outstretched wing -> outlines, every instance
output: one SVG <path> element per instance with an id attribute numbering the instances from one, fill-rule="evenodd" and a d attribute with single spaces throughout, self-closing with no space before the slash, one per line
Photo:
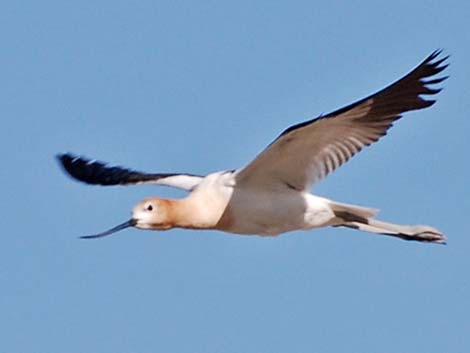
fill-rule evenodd
<path id="1" fill-rule="evenodd" d="M 185 174 L 164 173 L 154 174 L 140 172 L 116 166 L 108 166 L 102 162 L 88 160 L 84 158 L 74 156 L 70 154 L 62 154 L 57 156 L 58 159 L 65 171 L 72 177 L 80 181 L 90 184 L 109 186 L 110 185 L 126 185 L 149 184 L 154 184 L 174 187 L 190 191 L 196 187 L 204 177 L 195 175 Z"/>
<path id="2" fill-rule="evenodd" d="M 447 57 L 435 61 L 441 51 L 435 51 L 410 73 L 384 89 L 363 99 L 327 115 L 292 126 L 287 129 L 247 166 L 237 174 L 237 184 L 255 185 L 259 187 L 278 187 L 282 185 L 301 190 L 309 190 L 311 185 L 319 181 L 340 166 L 365 147 L 379 140 L 404 112 L 430 107 L 436 101 L 423 99 L 421 95 L 432 95 L 438 93 L 440 89 L 431 87 L 448 77 L 434 77 L 448 66 L 443 63 Z"/>

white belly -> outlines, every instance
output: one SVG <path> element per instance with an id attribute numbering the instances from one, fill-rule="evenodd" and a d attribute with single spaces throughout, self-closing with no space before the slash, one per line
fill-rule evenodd
<path id="1" fill-rule="evenodd" d="M 334 214 L 330 208 L 327 200 L 310 194 L 300 193 L 294 190 L 288 190 L 280 192 L 260 192 L 256 190 L 234 190 L 223 216 L 216 228 L 228 232 L 240 234 L 250 234 L 271 236 L 290 231 L 302 229 L 304 230 L 328 225 L 330 221 L 334 218 Z"/>

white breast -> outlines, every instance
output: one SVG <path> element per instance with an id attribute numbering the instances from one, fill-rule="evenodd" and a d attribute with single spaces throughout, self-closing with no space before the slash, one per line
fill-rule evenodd
<path id="1" fill-rule="evenodd" d="M 324 199 L 318 198 L 312 195 L 301 193 L 291 189 L 280 190 L 276 192 L 270 192 L 265 190 L 249 189 L 242 189 L 235 187 L 225 210 L 217 227 L 218 229 L 233 233 L 242 234 L 251 234 L 271 236 L 290 231 L 301 229 L 308 229 L 323 226 L 334 217 L 333 213 Z"/>

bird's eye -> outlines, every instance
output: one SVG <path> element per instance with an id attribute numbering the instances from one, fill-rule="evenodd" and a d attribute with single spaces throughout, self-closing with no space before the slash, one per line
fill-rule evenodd
<path id="1" fill-rule="evenodd" d="M 150 204 L 149 204 L 146 209 L 149 211 L 152 211 L 153 210 L 153 206 Z"/>

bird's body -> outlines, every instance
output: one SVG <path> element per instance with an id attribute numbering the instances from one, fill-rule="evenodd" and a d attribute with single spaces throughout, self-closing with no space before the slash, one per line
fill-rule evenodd
<path id="1" fill-rule="evenodd" d="M 128 185 L 148 183 L 177 187 L 189 191 L 187 197 L 178 200 L 174 199 L 150 198 L 143 200 L 134 207 L 131 220 L 110 230 L 87 238 L 100 237 L 130 226 L 144 229 L 165 230 L 177 227 L 192 229 L 210 229 L 245 235 L 273 236 L 295 230 L 305 230 L 328 226 L 343 226 L 378 234 L 390 235 L 408 240 L 443 243 L 446 237 L 433 227 L 399 225 L 379 221 L 374 218 L 378 210 L 337 202 L 311 194 L 310 188 L 365 147 L 376 141 L 407 111 L 425 108 L 433 104 L 433 100 L 425 100 L 420 96 L 436 94 L 440 90 L 429 87 L 446 79 L 433 77 L 447 66 L 441 65 L 446 58 L 435 61 L 440 52 L 434 52 L 414 70 L 393 84 L 375 94 L 327 115 L 292 126 L 282 133 L 246 167 L 238 170 L 217 172 L 204 176 L 185 174 L 148 174 L 117 167 L 109 167 L 100 162 L 93 162 L 67 154 L 60 155 L 59 159 L 66 171 L 75 178 L 86 183 L 105 185 Z"/>
<path id="2" fill-rule="evenodd" d="M 274 236 L 294 230 L 305 230 L 330 225 L 334 215 L 326 200 L 308 193 L 300 192 L 286 187 L 276 192 L 240 187 L 240 188 L 232 187 L 231 196 L 226 205 L 224 212 L 214 228 L 220 230 L 232 233 L 249 235 L 254 234 L 264 236 Z"/>

